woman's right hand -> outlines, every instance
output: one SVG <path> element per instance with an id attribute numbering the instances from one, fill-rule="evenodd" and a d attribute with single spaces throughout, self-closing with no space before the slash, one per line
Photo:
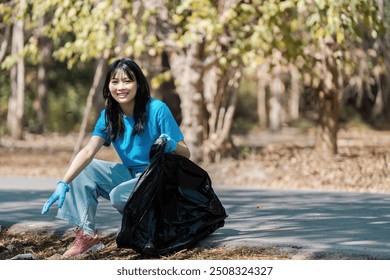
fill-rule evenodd
<path id="1" fill-rule="evenodd" d="M 177 145 L 176 141 L 173 140 L 169 135 L 165 134 L 162 134 L 158 137 L 161 139 L 165 139 L 166 141 L 164 152 L 165 153 L 170 153 L 176 150 L 176 145 Z"/>
<path id="2" fill-rule="evenodd" d="M 66 182 L 61 181 L 57 183 L 57 187 L 56 189 L 49 199 L 47 200 L 42 209 L 41 214 L 46 214 L 51 206 L 58 200 L 58 207 L 61 208 L 64 202 L 66 195 L 67 192 L 69 191 L 70 187 Z"/>

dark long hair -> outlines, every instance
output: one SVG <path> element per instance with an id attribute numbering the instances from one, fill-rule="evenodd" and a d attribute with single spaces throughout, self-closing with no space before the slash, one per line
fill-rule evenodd
<path id="1" fill-rule="evenodd" d="M 105 115 L 106 121 L 106 129 L 110 136 L 111 140 L 117 140 L 124 132 L 123 113 L 118 102 L 115 101 L 109 90 L 109 84 L 111 80 L 119 70 L 123 70 L 132 81 L 137 81 L 138 86 L 135 98 L 134 112 L 133 114 L 135 126 L 134 129 L 134 134 L 142 132 L 145 128 L 147 117 L 147 113 L 146 108 L 147 104 L 150 100 L 150 87 L 140 67 L 131 59 L 127 58 L 123 58 L 115 61 L 110 65 L 105 79 L 103 90 L 103 96 L 106 101 L 106 111 Z"/>

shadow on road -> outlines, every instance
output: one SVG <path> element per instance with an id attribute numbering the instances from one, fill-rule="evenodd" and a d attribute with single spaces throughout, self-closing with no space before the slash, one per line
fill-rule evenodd
<path id="1" fill-rule="evenodd" d="M 220 189 L 218 193 L 229 216 L 224 227 L 211 237 L 209 242 L 249 246 L 266 246 L 270 245 L 297 248 L 308 248 L 314 253 L 338 253 L 368 255 L 372 255 L 378 258 L 390 259 L 390 245 L 389 241 L 390 225 L 390 196 L 386 195 L 355 193 L 342 193 L 275 190 L 253 189 L 242 190 L 236 189 Z"/>
<path id="2" fill-rule="evenodd" d="M 244 246 L 292 248 L 306 252 L 320 254 L 337 253 L 370 256 L 379 259 L 390 259 L 390 195 L 384 194 L 343 193 L 302 191 L 224 188 L 220 187 L 215 189 L 229 216 L 226 220 L 224 227 L 219 229 L 208 238 L 200 243 L 206 246 Z M 32 229 L 53 228 L 57 234 L 72 227 L 55 218 L 56 206 L 52 207 L 47 215 L 40 215 L 41 209 L 47 198 L 51 195 L 51 191 L 38 189 L 25 190 L 0 189 L 0 224 L 7 227 L 22 224 L 25 230 Z M 107 201 L 101 198 L 98 208 L 97 221 L 97 228 L 103 235 L 115 233 L 121 222 L 121 216 Z"/>

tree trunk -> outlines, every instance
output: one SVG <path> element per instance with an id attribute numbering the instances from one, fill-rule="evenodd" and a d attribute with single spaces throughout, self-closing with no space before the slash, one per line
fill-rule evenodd
<path id="1" fill-rule="evenodd" d="M 283 83 L 278 75 L 274 76 L 271 82 L 270 88 L 271 96 L 269 101 L 269 105 L 270 109 L 269 111 L 270 129 L 273 131 L 277 131 L 281 129 L 282 123 L 282 98 L 284 91 L 285 93 L 285 88 Z"/>
<path id="2" fill-rule="evenodd" d="M 4 34 L 1 39 L 0 50 L 0 62 L 1 64 L 7 52 L 10 36 L 11 32 L 11 28 L 10 26 L 6 26 L 5 29 Z"/>
<path id="3" fill-rule="evenodd" d="M 269 81 L 268 67 L 264 65 L 257 70 L 257 110 L 259 122 L 259 126 L 262 128 L 266 128 L 268 123 L 267 115 L 267 85 Z"/>
<path id="4" fill-rule="evenodd" d="M 10 134 L 13 139 L 21 139 L 23 135 L 23 124 L 24 108 L 25 73 L 25 69 L 23 57 L 19 57 L 17 64 L 12 67 L 10 71 L 11 95 L 9 101 L 8 108 L 7 123 Z M 22 51 L 24 47 L 24 24 L 23 20 L 19 19 L 14 22 L 12 38 L 12 46 L 11 53 L 16 56 L 20 56 Z"/>
<path id="5" fill-rule="evenodd" d="M 336 91 L 328 94 L 323 94 L 322 91 L 319 95 L 319 127 L 317 133 L 317 137 L 315 147 L 316 151 L 322 154 L 338 154 L 337 141 L 337 137 L 339 118 L 339 97 Z"/>
<path id="6" fill-rule="evenodd" d="M 340 73 L 341 71 L 341 64 L 338 64 L 333 54 L 332 45 L 326 45 L 323 40 L 320 40 L 320 44 L 322 56 L 322 61 L 317 65 L 321 72 L 321 82 L 317 89 L 319 94 L 317 95 L 319 108 L 319 126 L 315 146 L 315 150 L 320 153 L 323 154 L 333 155 L 338 153 L 337 138 L 340 110 L 340 102 L 342 93 L 343 77 Z"/>
<path id="7" fill-rule="evenodd" d="M 159 99 L 163 100 L 169 107 L 177 123 L 181 126 L 182 119 L 182 115 L 180 102 L 181 104 L 180 98 L 176 91 L 174 81 L 171 77 L 169 80 L 162 82 L 159 86 L 154 92 L 155 96 Z M 167 52 L 163 52 L 158 60 L 158 65 L 157 63 L 156 68 L 159 74 L 163 73 L 169 69 L 169 60 Z"/>
<path id="8" fill-rule="evenodd" d="M 51 41 L 46 37 L 39 33 L 39 43 L 40 49 L 39 53 L 40 59 L 40 63 L 38 64 L 37 77 L 37 84 L 38 82 L 37 91 L 37 95 L 33 105 L 34 110 L 36 111 L 37 117 L 37 125 L 34 132 L 40 133 L 44 132 L 46 126 L 47 120 L 47 107 L 48 85 L 49 81 L 48 76 L 48 72 L 51 66 Z M 40 23 L 40 28 L 43 28 L 45 24 L 44 18 L 41 18 Z"/>
<path id="9" fill-rule="evenodd" d="M 289 121 L 294 121 L 298 119 L 299 117 L 299 109 L 300 89 L 301 91 L 300 82 L 300 78 L 299 74 L 298 69 L 292 66 L 289 67 L 290 71 L 290 80 L 291 78 L 289 93 L 289 105 L 288 103 L 289 111 Z"/>
<path id="10" fill-rule="evenodd" d="M 218 65 L 214 64 L 205 71 L 204 80 L 204 96 L 207 110 L 208 122 L 203 126 L 207 129 L 205 132 L 206 138 L 205 138 L 203 150 L 204 154 L 203 158 L 205 162 L 214 161 L 219 161 L 223 155 L 233 146 L 229 138 L 238 96 L 238 88 L 241 77 L 241 71 L 231 68 L 227 70 L 222 75 Z"/>
<path id="11" fill-rule="evenodd" d="M 103 83 L 103 76 L 106 71 L 107 67 L 107 60 L 101 56 L 98 61 L 92 85 L 89 91 L 85 107 L 83 114 L 83 117 L 77 141 L 73 151 L 73 155 L 71 156 L 71 162 L 80 150 L 82 146 L 83 142 L 85 136 L 89 118 L 93 105 L 93 101 L 95 96 L 98 91 L 100 84 Z"/>
<path id="12" fill-rule="evenodd" d="M 234 112 L 236 100 L 236 91 L 230 88 L 221 88 L 219 83 L 210 86 L 212 87 L 216 86 L 212 91 L 217 91 L 217 98 L 226 89 L 226 94 L 221 96 L 219 100 L 212 100 L 215 104 L 216 112 L 205 108 L 207 91 L 206 87 L 205 74 L 216 60 L 211 53 L 207 55 L 207 60 L 204 54 L 204 32 L 196 33 L 192 34 L 199 37 L 193 42 L 189 43 L 183 47 L 176 43 L 169 34 L 175 33 L 176 28 L 174 24 L 170 21 L 167 9 L 169 1 L 161 1 L 152 1 L 157 11 L 157 32 L 160 38 L 164 38 L 166 44 L 165 49 L 169 54 L 169 63 L 173 79 L 175 80 L 176 90 L 181 100 L 181 108 L 182 118 L 181 127 L 192 155 L 191 159 L 195 161 L 200 161 L 205 159 L 204 144 L 210 137 L 209 131 L 211 120 L 207 119 L 211 116 L 216 120 L 216 133 L 218 140 L 215 141 L 216 147 L 224 143 L 230 132 L 231 123 Z M 222 16 L 226 11 L 239 2 L 238 0 L 219 0 L 216 5 L 218 9 L 218 14 Z M 235 79 L 228 82 L 224 82 L 224 86 L 237 86 L 238 72 L 231 76 Z M 220 153 L 221 148 L 216 148 L 217 153 Z M 228 95 L 228 100 L 223 99 Z M 218 102 L 222 107 L 218 108 Z M 208 100 L 207 104 L 211 104 Z"/>
<path id="13" fill-rule="evenodd" d="M 386 77 L 382 80 L 381 77 L 374 77 L 375 81 L 378 85 L 378 91 L 375 98 L 375 102 L 370 112 L 370 122 L 374 124 L 379 126 L 379 125 L 385 118 L 386 108 L 390 108 L 385 106 L 385 91 L 382 90 L 386 88 L 386 84 L 388 80 L 389 77 L 386 73 Z"/>
<path id="14" fill-rule="evenodd" d="M 388 29 L 384 37 L 381 36 L 377 38 L 376 43 L 378 47 L 378 51 L 382 54 L 384 66 L 385 69 L 382 74 L 381 71 L 374 71 L 373 77 L 378 88 L 378 92 L 375 99 L 375 103 L 372 108 L 371 113 L 370 120 L 375 126 L 380 127 L 388 128 L 390 120 L 390 75 L 387 69 L 389 69 L 390 65 L 390 56 L 389 52 L 390 44 L 390 32 Z M 378 0 L 377 1 L 380 15 L 382 19 L 382 23 L 385 25 L 390 19 L 390 5 L 388 1 Z"/>
<path id="15" fill-rule="evenodd" d="M 194 43 L 185 50 L 172 52 L 170 55 L 170 62 L 172 74 L 176 82 L 176 90 L 180 97 L 181 101 L 181 107 L 182 117 L 181 128 L 192 155 L 191 158 L 195 161 L 200 161 L 202 158 L 202 145 L 204 138 L 204 133 L 203 126 L 205 117 L 203 108 L 204 102 L 202 94 L 203 88 L 202 80 L 203 74 L 202 64 L 200 59 L 203 52 L 203 46 L 198 43 Z"/>

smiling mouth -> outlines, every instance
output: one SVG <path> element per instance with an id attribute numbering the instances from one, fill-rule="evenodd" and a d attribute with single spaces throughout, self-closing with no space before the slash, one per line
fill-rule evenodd
<path id="1" fill-rule="evenodd" d="M 117 93 L 117 95 L 118 97 L 123 98 L 127 96 L 129 94 L 127 93 Z"/>

